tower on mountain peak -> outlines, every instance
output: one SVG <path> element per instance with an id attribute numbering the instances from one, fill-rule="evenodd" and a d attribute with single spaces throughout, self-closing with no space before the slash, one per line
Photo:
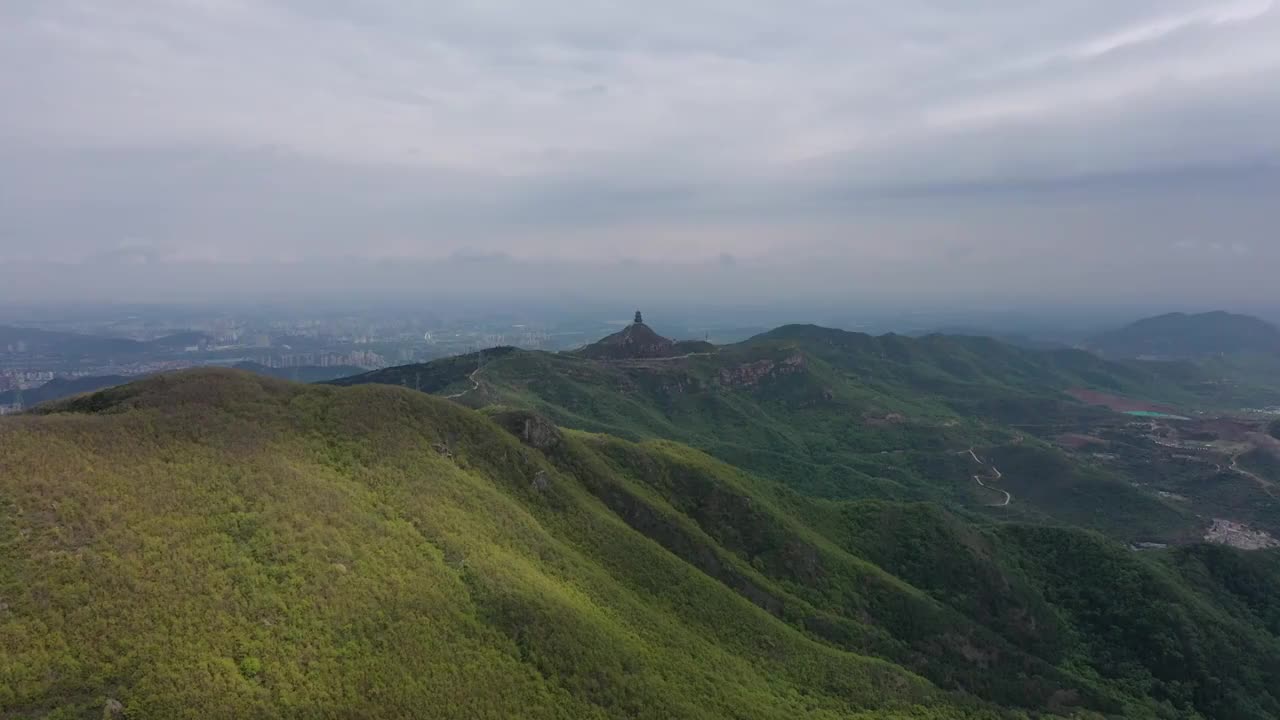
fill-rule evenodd
<path id="1" fill-rule="evenodd" d="M 641 311 L 637 310 L 634 317 L 634 324 L 643 324 L 643 320 Z"/>

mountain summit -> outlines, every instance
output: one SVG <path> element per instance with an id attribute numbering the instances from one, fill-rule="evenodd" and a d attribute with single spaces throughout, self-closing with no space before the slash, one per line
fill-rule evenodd
<path id="1" fill-rule="evenodd" d="M 642 313 L 637 309 L 633 323 L 623 329 L 579 350 L 577 354 L 594 359 L 630 359 L 670 357 L 677 354 L 675 342 L 660 335 L 643 322 Z"/>

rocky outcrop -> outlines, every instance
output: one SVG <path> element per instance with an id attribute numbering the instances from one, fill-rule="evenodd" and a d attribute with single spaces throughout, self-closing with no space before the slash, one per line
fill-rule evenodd
<path id="1" fill-rule="evenodd" d="M 537 413 L 529 411 L 512 411 L 497 414 L 492 419 L 498 424 L 521 440 L 526 445 L 545 452 L 553 450 L 561 444 L 563 436 L 559 428 L 549 419 Z"/>
<path id="2" fill-rule="evenodd" d="M 758 385 L 765 380 L 801 372 L 806 366 L 805 357 L 799 353 L 795 353 L 780 361 L 768 360 L 762 360 L 730 368 L 722 368 L 719 372 L 718 379 L 720 384 L 731 387 L 752 387 Z"/>

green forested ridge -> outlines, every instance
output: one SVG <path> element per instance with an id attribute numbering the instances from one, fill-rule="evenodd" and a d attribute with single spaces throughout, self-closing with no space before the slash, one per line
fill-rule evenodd
<path id="1" fill-rule="evenodd" d="M 159 377 L 85 396 L 0 421 L 0 709 L 5 717 L 99 717 L 117 702 L 129 718 L 331 716 L 394 717 L 1010 717 L 1046 714 L 1150 718 L 1265 718 L 1280 715 L 1274 688 L 1280 685 L 1280 562 L 1275 555 L 1196 546 L 1140 554 L 1086 531 L 987 520 L 929 503 L 813 496 L 669 440 L 633 441 L 558 428 L 536 413 L 491 409 L 487 415 L 401 388 L 303 386 L 232 371 L 204 370 Z"/>
<path id="2" fill-rule="evenodd" d="M 517 407 L 537 410 L 561 425 L 636 440 L 663 438 L 695 446 L 725 461 L 808 494 L 838 499 L 873 498 L 975 505 L 983 513 L 979 497 L 1001 498 L 971 481 L 978 469 L 963 451 L 971 447 L 1023 472 L 1006 472 L 1008 488 L 1021 500 L 999 511 L 999 517 L 1080 524 L 1136 541 L 1182 540 L 1195 535 L 1202 523 L 1188 508 L 1135 489 L 1130 480 L 1104 468 L 1068 463 L 1059 451 L 1032 437 L 1044 428 L 1086 422 L 1111 415 L 1107 409 L 1082 405 L 1064 392 L 1076 387 L 1197 406 L 1222 401 L 1228 392 L 1193 365 L 1182 363 L 1113 363 L 1078 350 L 1027 350 L 980 337 L 867 335 L 807 325 L 792 324 L 709 354 L 671 360 L 595 362 L 577 355 L 506 349 L 392 369 L 334 381 L 345 386 L 372 382 L 401 385 L 454 396 L 473 407 Z M 1050 471 L 1054 482 L 1040 481 Z"/>
<path id="3" fill-rule="evenodd" d="M 844 717 L 875 709 L 912 718 L 940 711 L 981 716 L 991 712 L 960 697 L 946 696 L 901 668 L 827 645 L 776 619 L 627 527 L 575 480 L 478 414 L 418 394 L 382 388 L 344 390 L 297 386 L 226 370 L 154 378 L 1 423 L 0 486 L 4 501 L 0 700 L 7 717 L 97 716 L 109 698 L 123 704 L 129 717 L 229 717 L 303 715 L 454 717 Z M 541 472 L 549 478 L 545 491 L 531 483 Z"/>
<path id="4" fill-rule="evenodd" d="M 345 365 L 330 365 L 326 366 L 310 365 L 283 367 L 269 367 L 256 362 L 248 361 L 234 363 L 233 367 L 262 375 L 300 382 L 321 382 L 329 380 L 363 373 L 363 369 L 357 366 Z"/>

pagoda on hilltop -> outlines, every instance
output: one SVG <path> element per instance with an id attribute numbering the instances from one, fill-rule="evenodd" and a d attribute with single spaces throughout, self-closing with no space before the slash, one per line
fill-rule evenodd
<path id="1" fill-rule="evenodd" d="M 671 357 L 676 354 L 673 341 L 659 335 L 644 323 L 642 311 L 636 310 L 633 322 L 617 332 L 579 350 L 578 354 L 597 359 L 610 359 L 615 360 Z"/>
<path id="2" fill-rule="evenodd" d="M 712 354 L 718 349 L 707 341 L 674 341 L 658 334 L 645 323 L 641 311 L 635 310 L 633 322 L 620 330 L 596 342 L 573 351 L 575 355 L 598 360 L 630 360 L 676 358 Z"/>

